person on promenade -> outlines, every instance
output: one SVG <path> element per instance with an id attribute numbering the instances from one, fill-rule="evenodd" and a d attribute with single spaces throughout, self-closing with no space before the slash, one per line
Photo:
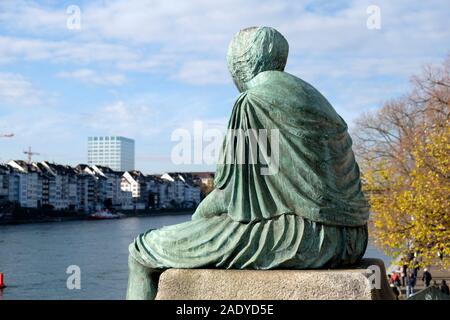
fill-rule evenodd
<path id="1" fill-rule="evenodd" d="M 410 270 L 407 274 L 406 281 L 406 298 L 408 298 L 413 295 L 414 291 L 414 287 L 416 282 L 416 278 L 414 277 L 414 273 L 411 271 Z"/>
<path id="2" fill-rule="evenodd" d="M 413 268 L 414 278 L 416 278 L 417 280 L 418 274 L 419 269 L 420 271 L 419 263 L 417 259 L 418 258 L 414 258 L 412 262 Z"/>
<path id="3" fill-rule="evenodd" d="M 390 288 L 391 287 L 396 298 L 396 300 L 399 300 L 400 292 L 400 291 L 397 286 L 393 285 L 395 284 L 390 284 Z"/>
<path id="4" fill-rule="evenodd" d="M 394 285 L 397 287 L 401 287 L 400 278 L 399 274 L 396 271 L 394 278 Z"/>
<path id="5" fill-rule="evenodd" d="M 390 284 L 395 285 L 393 286 L 399 287 L 400 285 L 400 278 L 397 272 L 393 271 L 389 276 L 389 280 Z"/>
<path id="6" fill-rule="evenodd" d="M 422 280 L 424 283 L 425 288 L 429 287 L 432 279 L 432 275 L 431 274 L 428 270 L 429 269 L 425 268 L 423 273 Z"/>
<path id="7" fill-rule="evenodd" d="M 398 300 L 401 293 L 400 286 L 401 286 L 399 273 L 395 271 L 392 271 L 392 273 L 388 275 L 390 287 L 391 287 L 395 295 L 397 300 Z"/>
<path id="8" fill-rule="evenodd" d="M 442 280 L 440 288 L 440 291 L 445 294 L 450 295 L 450 290 L 448 285 L 447 285 L 445 280 Z"/>
<path id="9" fill-rule="evenodd" d="M 404 263 L 401 268 L 401 274 L 402 286 L 405 287 L 406 287 L 406 280 L 408 268 L 406 263 Z"/>

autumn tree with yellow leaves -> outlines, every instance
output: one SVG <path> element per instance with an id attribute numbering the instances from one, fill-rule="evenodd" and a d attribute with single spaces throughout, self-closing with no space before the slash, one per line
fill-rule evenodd
<path id="1" fill-rule="evenodd" d="M 412 253 L 418 253 L 421 265 L 440 264 L 444 267 L 450 267 L 450 171 L 449 167 L 450 149 L 450 56 L 441 66 L 425 66 L 423 73 L 412 80 L 413 86 L 409 94 L 396 100 L 388 102 L 376 112 L 367 114 L 358 119 L 353 133 L 355 149 L 362 173 L 363 187 L 370 204 L 372 213 L 370 227 L 371 233 L 376 245 L 392 256 L 405 256 Z"/>

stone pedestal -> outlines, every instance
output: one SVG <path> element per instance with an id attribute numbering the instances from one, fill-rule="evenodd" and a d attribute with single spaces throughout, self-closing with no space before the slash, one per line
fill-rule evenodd
<path id="1" fill-rule="evenodd" d="M 245 270 L 201 269 L 169 269 L 161 274 L 156 300 L 305 300 L 365 300 L 396 299 L 388 283 L 384 263 L 379 259 L 365 259 L 358 265 L 351 269 L 313 270 Z"/>

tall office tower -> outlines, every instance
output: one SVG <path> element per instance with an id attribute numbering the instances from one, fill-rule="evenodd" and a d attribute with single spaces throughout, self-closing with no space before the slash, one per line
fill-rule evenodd
<path id="1" fill-rule="evenodd" d="M 88 165 L 99 165 L 108 167 L 116 171 L 125 171 L 134 170 L 135 162 L 135 147 L 134 140 L 119 136 L 97 136 L 93 137 L 88 137 Z"/>

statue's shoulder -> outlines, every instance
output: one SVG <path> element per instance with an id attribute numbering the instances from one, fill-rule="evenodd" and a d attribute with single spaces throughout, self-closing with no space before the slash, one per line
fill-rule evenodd
<path id="1" fill-rule="evenodd" d="M 280 71 L 264 71 L 255 76 L 252 80 L 248 82 L 249 89 L 247 90 L 250 92 L 256 92 L 265 88 L 266 87 L 276 85 L 283 85 L 287 83 L 296 84 L 298 85 L 301 84 L 302 80 L 288 73 Z"/>
<path id="2" fill-rule="evenodd" d="M 266 71 L 259 74 L 249 82 L 249 89 L 241 96 L 251 103 L 253 99 L 278 106 L 283 106 L 287 110 L 295 110 L 298 112 L 305 112 L 324 117 L 329 121 L 336 123 L 340 126 L 346 127 L 345 121 L 340 117 L 326 98 L 313 86 L 300 78 L 286 72 L 278 71 Z"/>
<path id="3" fill-rule="evenodd" d="M 249 88 L 247 91 L 248 94 L 265 95 L 272 95 L 275 97 L 285 97 L 283 98 L 295 97 L 295 99 L 302 98 L 309 98 L 307 99 L 316 98 L 323 98 L 319 91 L 307 82 L 289 73 L 280 71 L 266 71 L 259 74 L 249 82 Z"/>

